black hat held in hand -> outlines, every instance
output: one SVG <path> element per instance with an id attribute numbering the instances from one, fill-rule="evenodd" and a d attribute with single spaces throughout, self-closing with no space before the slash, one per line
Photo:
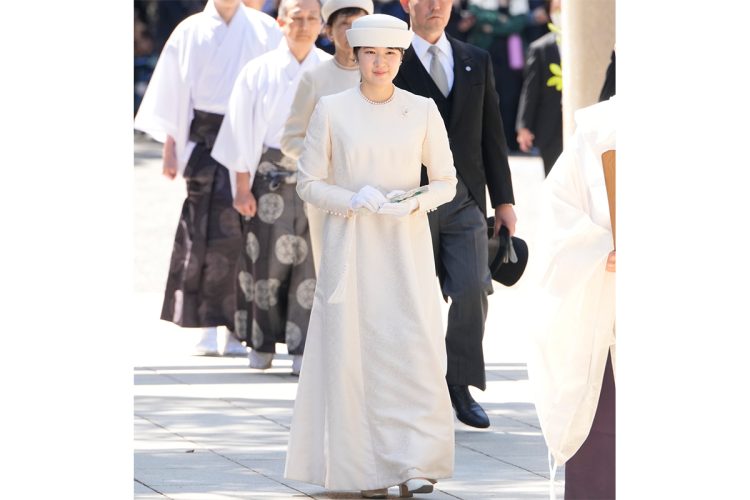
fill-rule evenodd
<path id="1" fill-rule="evenodd" d="M 493 237 L 494 227 L 494 217 L 487 218 L 488 230 L 488 257 L 491 274 L 494 280 L 506 286 L 511 286 L 515 284 L 523 274 L 528 260 L 528 247 L 525 241 L 515 236 L 510 237 L 509 232 L 507 227 L 501 226 L 500 231 L 498 236 Z"/>

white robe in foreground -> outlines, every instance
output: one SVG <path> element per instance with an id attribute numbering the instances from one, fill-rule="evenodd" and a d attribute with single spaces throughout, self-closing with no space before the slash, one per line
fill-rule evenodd
<path id="1" fill-rule="evenodd" d="M 608 350 L 612 350 L 613 369 L 615 364 L 614 348 L 615 342 L 615 273 L 604 271 L 608 255 L 614 248 L 601 157 L 602 152 L 615 148 L 615 98 L 580 110 L 575 115 L 577 127 L 570 146 L 565 149 L 543 184 L 542 205 L 542 221 L 533 245 L 528 267 L 529 279 L 539 286 L 531 298 L 539 311 L 534 325 L 528 367 L 538 416 L 545 439 L 556 466 L 564 464 L 580 447 L 588 435 L 597 407 Z"/>
<path id="2" fill-rule="evenodd" d="M 290 112 L 292 103 L 302 74 L 333 57 L 320 49 L 314 47 L 300 64 L 289 49 L 284 38 L 278 48 L 248 63 L 241 71 L 232 90 L 227 113 L 223 122 L 212 151 L 212 157 L 229 169 L 233 196 L 236 189 L 236 177 L 233 172 L 250 172 L 250 186 L 263 153 L 267 147 L 279 149 L 284 126 Z"/>
<path id="3" fill-rule="evenodd" d="M 309 125 L 303 153 L 298 165 L 298 191 L 302 199 L 328 212 L 323 219 L 323 249 L 291 428 L 285 477 L 316 484 L 335 490 L 373 489 L 393 486 L 413 477 L 446 478 L 453 473 L 454 437 L 453 414 L 445 380 L 446 350 L 427 212 L 455 197 L 456 174 L 443 121 L 433 101 L 396 88 L 393 101 L 376 106 L 365 101 L 357 88 L 320 99 Z M 362 187 L 369 184 L 385 193 L 397 189 L 418 188 L 422 163 L 427 167 L 430 192 L 420 195 L 418 211 L 402 218 L 363 211 L 347 217 L 349 200 Z"/>
<path id="4" fill-rule="evenodd" d="M 185 19 L 177 26 L 167 41 L 158 61 L 135 119 L 134 127 L 148 134 L 160 142 L 165 142 L 168 135 L 175 139 L 179 172 L 183 172 L 195 144 L 189 140 L 189 130 L 195 109 L 223 115 L 226 111 L 229 97 L 237 75 L 247 62 L 260 55 L 276 48 L 282 38 L 282 34 L 275 20 L 266 14 L 240 5 L 229 24 L 225 23 L 216 10 L 213 0 L 209 0 L 204 10 Z"/>

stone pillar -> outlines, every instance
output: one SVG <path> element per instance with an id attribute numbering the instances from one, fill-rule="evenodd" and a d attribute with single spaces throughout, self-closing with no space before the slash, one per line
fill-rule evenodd
<path id="1" fill-rule="evenodd" d="M 606 71 L 615 42 L 615 0 L 562 0 L 561 9 L 561 62 L 563 73 L 562 101 L 564 146 L 574 130 L 573 114 L 576 110 L 598 102 L 599 95 L 604 82 Z"/>

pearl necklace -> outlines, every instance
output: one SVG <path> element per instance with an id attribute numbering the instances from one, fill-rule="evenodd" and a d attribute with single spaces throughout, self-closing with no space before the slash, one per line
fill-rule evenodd
<path id="1" fill-rule="evenodd" d="M 382 101 L 374 101 L 368 98 L 363 94 L 361 86 L 361 84 L 358 88 L 361 96 L 364 100 L 370 104 L 375 105 L 382 105 L 390 103 L 394 98 L 396 93 L 395 90 L 395 86 L 393 92 L 390 97 L 386 100 Z"/>

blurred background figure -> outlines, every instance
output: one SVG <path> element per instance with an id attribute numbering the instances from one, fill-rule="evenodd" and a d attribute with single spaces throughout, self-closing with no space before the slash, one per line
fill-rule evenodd
<path id="1" fill-rule="evenodd" d="M 543 161 L 545 176 L 549 174 L 552 167 L 562 151 L 563 143 L 562 116 L 562 92 L 549 79 L 553 76 L 552 65 L 560 66 L 559 35 L 552 31 L 531 43 L 524 73 L 524 80 L 520 97 L 516 126 L 518 144 L 521 151 L 528 153 L 535 147 L 539 150 Z M 561 6 L 561 0 L 552 0 L 547 2 L 548 12 L 557 19 Z"/>
<path id="2" fill-rule="evenodd" d="M 134 17 L 134 113 L 137 111 L 157 62 L 157 56 L 154 49 L 154 41 L 148 30 L 147 25 L 140 18 Z"/>
<path id="3" fill-rule="evenodd" d="M 398 0 L 374 0 L 374 13 L 378 13 L 390 15 L 409 23 L 409 19 L 408 16 L 401 6 Z"/>
<path id="4" fill-rule="evenodd" d="M 452 0 L 452 5 L 451 14 L 445 31 L 448 35 L 467 43 L 468 33 L 475 24 L 475 19 L 468 9 L 468 0 Z"/>
<path id="5" fill-rule="evenodd" d="M 549 15 L 549 0 L 528 0 L 529 10 L 527 17 L 526 25 L 522 33 L 524 46 L 528 51 L 528 46 L 534 41 L 549 32 L 547 25 L 552 21 Z"/>
<path id="6" fill-rule="evenodd" d="M 521 34 L 526 26 L 529 9 L 528 0 L 468 0 L 468 10 L 475 17 L 475 22 L 468 34 L 467 41 L 472 44 L 484 49 L 490 53 L 494 72 L 496 89 L 500 100 L 500 108 L 508 151 L 518 151 L 518 145 L 514 131 L 520 93 L 523 82 L 524 52 Z"/>

